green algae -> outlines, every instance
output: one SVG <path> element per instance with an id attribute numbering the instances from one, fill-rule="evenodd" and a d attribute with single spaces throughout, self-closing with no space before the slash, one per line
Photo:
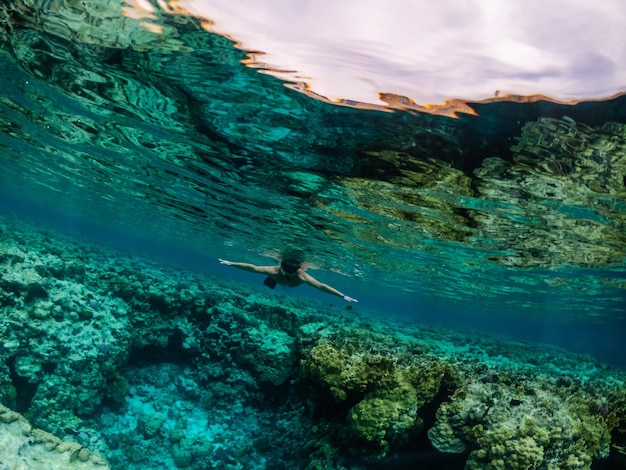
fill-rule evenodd
<path id="1" fill-rule="evenodd" d="M 301 360 L 300 383 L 304 386 L 311 382 L 321 395 L 319 406 L 323 406 L 324 401 L 330 399 L 343 405 L 347 410 L 343 423 L 326 416 L 326 430 L 345 437 L 345 432 L 355 440 L 347 439 L 345 445 L 352 447 L 356 453 L 360 447 L 383 456 L 388 452 L 390 446 L 401 446 L 413 435 L 422 431 L 423 423 L 418 414 L 420 408 L 435 397 L 441 388 L 445 376 L 449 384 L 454 373 L 452 367 L 422 353 L 423 345 L 416 341 L 406 344 L 397 344 L 388 337 L 367 330 L 346 328 L 330 336 L 321 337 L 316 343 L 303 349 L 305 359 Z M 365 442 L 369 446 L 361 447 Z"/>

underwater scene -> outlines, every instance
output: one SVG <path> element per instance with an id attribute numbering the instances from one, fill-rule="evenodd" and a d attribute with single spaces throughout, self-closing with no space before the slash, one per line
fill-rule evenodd
<path id="1" fill-rule="evenodd" d="M 617 1 L 431 2 L 424 0 L 287 2 L 280 0 L 7 0 L 0 7 L 0 470 L 46 469 L 270 469 L 609 470 L 626 468 L 626 69 L 626 3 Z"/>

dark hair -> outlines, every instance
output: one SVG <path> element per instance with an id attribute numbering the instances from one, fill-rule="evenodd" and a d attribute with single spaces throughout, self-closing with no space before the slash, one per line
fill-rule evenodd
<path id="1" fill-rule="evenodd" d="M 305 255 L 303 251 L 298 249 L 288 248 L 283 251 L 282 256 L 281 267 L 288 273 L 295 273 L 301 266 L 305 260 Z"/>
<path id="2" fill-rule="evenodd" d="M 283 270 L 287 273 L 289 274 L 293 274 L 297 272 L 300 267 L 300 265 L 302 264 L 291 261 L 282 260 L 280 265 Z"/>

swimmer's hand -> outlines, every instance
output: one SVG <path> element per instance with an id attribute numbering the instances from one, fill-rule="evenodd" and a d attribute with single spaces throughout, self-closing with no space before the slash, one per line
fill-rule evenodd
<path id="1" fill-rule="evenodd" d="M 232 262 L 227 260 L 221 259 L 219 259 L 220 264 L 226 265 L 228 266 L 230 266 L 234 263 Z"/>
<path id="2" fill-rule="evenodd" d="M 355 299 L 350 297 L 345 294 L 342 294 L 341 298 L 346 301 L 349 302 L 357 302 L 359 301 Z"/>

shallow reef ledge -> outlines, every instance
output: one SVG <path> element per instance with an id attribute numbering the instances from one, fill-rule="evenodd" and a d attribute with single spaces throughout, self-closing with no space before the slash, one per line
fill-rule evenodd
<path id="1" fill-rule="evenodd" d="M 392 320 L 326 305 L 310 303 L 219 280 L 203 274 L 102 247 L 2 216 L 0 227 L 0 468 L 103 468 L 122 469 L 169 468 L 205 469 L 278 468 L 327 469 L 409 468 L 414 462 L 454 469 L 566 469 L 623 468 L 626 463 L 626 373 L 597 363 L 593 358 L 542 345 Z"/>
<path id="2" fill-rule="evenodd" d="M 64 470 L 68 469 L 83 470 L 109 470 L 110 468 L 106 461 L 99 455 L 75 442 L 62 441 L 59 437 L 40 429 L 35 428 L 21 415 L 0 404 L 0 468 L 13 470 L 22 469 L 44 468 L 52 470 Z"/>

